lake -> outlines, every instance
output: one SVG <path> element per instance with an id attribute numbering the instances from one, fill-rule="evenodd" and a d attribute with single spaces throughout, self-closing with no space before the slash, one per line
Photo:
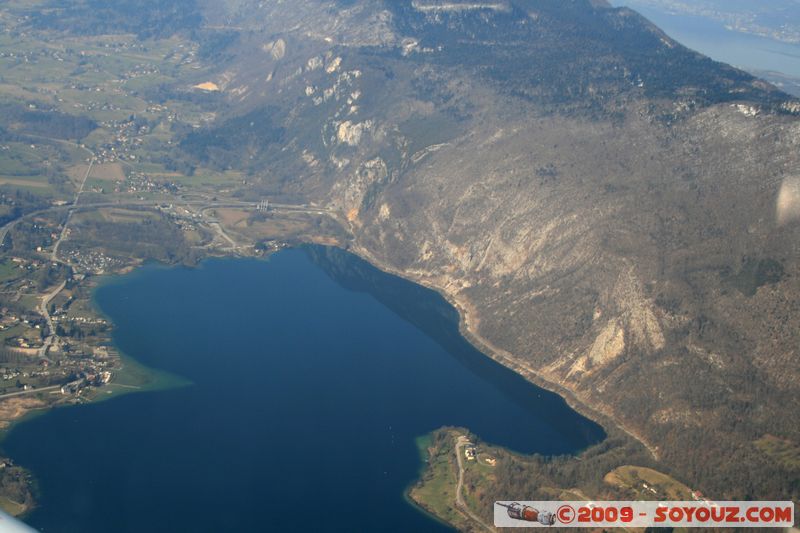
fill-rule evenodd
<path id="1" fill-rule="evenodd" d="M 601 428 L 570 409 L 561 398 L 534 386 L 478 352 L 459 335 L 456 311 L 436 293 L 382 272 L 350 254 L 333 248 L 310 247 L 282 251 L 267 259 L 211 259 L 196 268 L 148 266 L 104 284 L 96 292 L 96 303 L 116 325 L 114 340 L 120 350 L 146 365 L 187 379 L 191 385 L 165 390 L 137 393 L 90 405 L 57 409 L 17 425 L 2 444 L 5 452 L 36 475 L 40 505 L 25 521 L 44 532 L 96 532 L 349 531 L 447 531 L 403 498 L 424 465 L 414 439 L 442 426 L 465 426 L 483 439 L 521 452 L 573 453 L 605 437 Z"/>
<path id="2" fill-rule="evenodd" d="M 723 23 L 704 17 L 673 13 L 666 10 L 642 4 L 639 0 L 611 0 L 613 6 L 628 6 L 644 15 L 677 41 L 718 61 L 724 62 L 748 71 L 759 73 L 766 71 L 775 71 L 794 78 L 800 78 L 800 44 L 787 43 L 770 38 L 727 29 Z"/>

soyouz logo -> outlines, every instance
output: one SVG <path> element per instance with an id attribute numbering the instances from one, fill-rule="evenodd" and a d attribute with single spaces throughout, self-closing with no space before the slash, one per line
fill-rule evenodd
<path id="1" fill-rule="evenodd" d="M 632 527 L 640 528 L 653 527 L 748 527 L 791 528 L 794 524 L 794 502 L 761 501 L 757 502 L 733 501 L 714 502 L 708 501 L 568 501 L 497 501 L 494 507 L 494 526 L 499 527 Z"/>

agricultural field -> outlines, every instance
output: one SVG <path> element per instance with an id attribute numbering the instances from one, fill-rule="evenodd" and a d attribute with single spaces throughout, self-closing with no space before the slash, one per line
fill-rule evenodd
<path id="1" fill-rule="evenodd" d="M 0 143 L 4 129 L 26 137 L 24 141 L 5 142 L 0 157 L 0 186 L 22 189 L 49 199 L 69 197 L 83 180 L 89 159 L 94 159 L 95 165 L 86 183 L 87 193 L 98 195 L 133 194 L 144 199 L 157 199 L 173 192 L 176 186 L 213 193 L 219 188 L 234 189 L 242 185 L 241 173 L 205 170 L 187 164 L 177 150 L 179 136 L 188 128 L 208 123 L 216 117 L 196 102 L 191 94 L 193 83 L 183 81 L 203 76 L 197 57 L 197 44 L 180 37 L 141 40 L 135 35 L 100 35 L 78 36 L 42 31 L 15 32 L 10 14 L 3 11 L 11 29 L 0 36 L 0 103 L 14 110 L 14 117 L 0 122 Z M 44 148 L 28 146 L 34 137 L 57 153 L 47 153 Z M 36 2 L 10 2 L 5 9 L 29 7 Z M 127 177 L 136 176 L 133 184 L 125 184 Z"/>
<path id="2" fill-rule="evenodd" d="M 61 169 L 69 156 L 56 146 L 45 144 L 34 144 L 18 142 L 4 142 L 0 141 L 0 186 L 4 186 L 8 189 L 19 189 L 45 198 L 59 198 L 71 195 L 74 189 L 64 175 Z"/>

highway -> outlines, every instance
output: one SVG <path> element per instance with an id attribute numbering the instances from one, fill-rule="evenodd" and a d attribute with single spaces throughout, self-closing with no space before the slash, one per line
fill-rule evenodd
<path id="1" fill-rule="evenodd" d="M 6 234 L 24 219 L 49 213 L 64 211 L 70 212 L 112 207 L 123 208 L 147 208 L 154 209 L 166 203 L 170 203 L 176 206 L 191 207 L 198 207 L 200 212 L 215 208 L 233 208 L 256 209 L 259 202 L 231 201 L 224 202 L 202 201 L 183 201 L 179 202 L 164 200 L 162 201 L 147 201 L 105 202 L 87 203 L 79 205 L 73 204 L 54 206 L 29 212 L 20 217 L 9 222 L 0 228 L 0 244 L 4 241 Z M 335 215 L 335 211 L 324 207 L 310 207 L 306 205 L 299 205 L 270 203 L 270 210 L 276 212 L 284 211 L 320 215 Z"/>
<path id="2" fill-rule="evenodd" d="M 156 209 L 167 201 L 102 202 L 78 204 L 94 164 L 93 156 L 72 204 L 54 206 L 30 212 L 5 224 L 0 229 L 0 243 L 4 242 L 7 235 L 19 222 L 28 218 L 50 213 L 68 212 L 63 227 L 50 255 L 50 260 L 54 263 L 70 264 L 58 258 L 58 249 L 67 236 L 69 224 L 74 212 L 111 207 L 122 208 Z M 48 309 L 50 303 L 65 287 L 66 281 L 52 291 L 42 296 L 39 306 L 39 311 L 47 322 L 47 334 L 39 355 L 46 360 L 48 350 L 56 342 L 55 327 Z M 175 206 L 196 208 L 203 215 L 204 211 L 217 208 L 257 209 L 259 202 L 234 201 L 220 202 L 194 200 L 196 201 L 171 202 Z M 326 208 L 287 204 L 270 203 L 270 210 L 276 212 L 280 211 L 334 216 L 334 212 Z M 208 221 L 209 224 L 215 232 L 231 245 L 227 250 L 234 250 L 239 246 L 226 232 L 218 221 Z"/>
<path id="3" fill-rule="evenodd" d="M 50 257 L 52 263 L 70 264 L 58 258 L 58 250 L 63 241 L 67 238 L 69 225 L 75 212 L 96 209 L 113 207 L 120 208 L 138 208 L 155 209 L 169 201 L 167 200 L 158 201 L 102 202 L 80 204 L 80 200 L 95 163 L 95 155 L 86 148 L 90 155 L 89 164 L 74 198 L 70 204 L 49 207 L 27 213 L 7 223 L 0 228 L 0 245 L 4 242 L 7 235 L 16 225 L 25 219 L 45 214 L 66 211 L 67 215 L 58 239 L 54 244 Z M 56 340 L 55 327 L 48 308 L 52 300 L 65 288 L 65 281 L 52 291 L 42 296 L 38 310 L 45 319 L 47 326 L 47 334 L 40 352 L 40 357 L 47 359 L 47 352 Z M 176 206 L 196 208 L 202 216 L 206 210 L 217 208 L 257 209 L 261 202 L 232 201 L 222 202 L 196 200 L 177 202 L 173 200 L 169 203 Z M 334 215 L 333 211 L 325 208 L 289 204 L 269 203 L 270 210 L 321 215 Z M 238 244 L 226 233 L 219 221 L 208 221 L 211 228 L 231 246 L 228 250 L 236 250 Z"/>
<path id="4" fill-rule="evenodd" d="M 29 212 L 7 223 L 0 228 L 0 245 L 4 242 L 9 232 L 20 222 L 29 218 L 50 213 L 67 212 L 58 240 L 54 244 L 50 257 L 51 262 L 70 265 L 68 261 L 62 261 L 58 256 L 59 247 L 67 237 L 70 223 L 74 212 L 109 207 L 155 209 L 168 202 L 176 206 L 197 208 L 202 217 L 207 209 L 226 208 L 257 209 L 261 202 L 230 201 L 226 202 L 197 200 L 176 202 L 176 200 L 115 202 L 101 202 L 80 204 L 80 200 L 97 159 L 95 153 L 85 147 L 65 141 L 51 140 L 75 146 L 86 151 L 90 155 L 87 159 L 89 164 L 72 202 L 66 205 L 54 206 Z M 48 308 L 53 299 L 65 288 L 67 282 L 64 282 L 50 292 L 42 296 L 39 309 L 47 324 L 47 334 L 40 352 L 40 357 L 47 359 L 47 352 L 56 341 L 55 327 Z M 305 213 L 319 215 L 334 215 L 332 210 L 304 205 L 269 203 L 270 210 Z M 238 245 L 226 232 L 218 221 L 208 221 L 211 228 L 230 245 L 229 251 L 235 251 Z"/>

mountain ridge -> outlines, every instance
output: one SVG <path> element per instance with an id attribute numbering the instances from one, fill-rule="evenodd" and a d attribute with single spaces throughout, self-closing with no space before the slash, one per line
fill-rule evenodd
<path id="1" fill-rule="evenodd" d="M 527 368 L 646 441 L 666 469 L 719 498 L 800 498 L 800 475 L 762 451 L 756 443 L 770 434 L 800 446 L 799 430 L 781 416 L 799 411 L 800 277 L 800 209 L 792 193 L 800 184 L 800 103 L 760 79 L 681 47 L 636 13 L 601 1 L 512 0 L 501 2 L 388 2 L 300 0 L 295 2 L 201 2 L 206 21 L 195 32 L 235 32 L 237 38 L 219 40 L 208 52 L 226 57 L 172 90 L 191 95 L 195 84 L 210 81 L 221 89 L 207 109 L 218 113 L 215 122 L 186 133 L 173 157 L 248 173 L 248 187 L 238 192 L 247 199 L 279 194 L 298 196 L 333 208 L 352 237 L 348 245 L 381 266 L 442 291 L 463 310 L 466 328 L 518 370 Z"/>
<path id="2" fill-rule="evenodd" d="M 504 9 L 415 10 L 409 2 L 389 14 L 356 1 L 335 27 L 351 16 L 382 19 L 366 36 L 356 29 L 345 46 L 301 26 L 295 33 L 267 34 L 270 41 L 284 40 L 279 60 L 271 52 L 263 63 L 271 81 L 255 80 L 251 68 L 232 73 L 227 91 L 249 109 L 263 98 L 287 114 L 275 118 L 289 134 L 267 157 L 273 182 L 333 206 L 349 224 L 355 247 L 379 264 L 443 291 L 467 310 L 466 327 L 499 353 L 510 353 L 519 369 L 527 367 L 643 438 L 670 469 L 712 493 L 744 498 L 754 486 L 770 497 L 797 495 L 798 480 L 759 452 L 752 443 L 767 433 L 796 441 L 800 436 L 775 418 L 787 409 L 797 409 L 797 361 L 791 354 L 797 343 L 797 224 L 778 224 L 776 195 L 800 173 L 796 157 L 800 128 L 793 114 L 794 100 L 753 77 L 671 43 L 630 10 L 595 7 L 586 2 L 531 2 L 524 6 L 540 8 L 536 33 L 528 29 L 530 14 Z M 729 455 L 737 457 L 753 478 L 743 486 L 740 472 L 727 464 Z M 584 19 L 599 36 L 556 23 Z M 777 277 L 757 276 L 760 263 L 779 265 Z M 611 34 L 625 53 L 612 44 L 595 45 Z M 505 45 L 486 39 L 501 32 Z M 314 34 L 310 42 L 299 41 L 301 34 Z M 644 41 L 644 51 L 629 50 Z"/>

